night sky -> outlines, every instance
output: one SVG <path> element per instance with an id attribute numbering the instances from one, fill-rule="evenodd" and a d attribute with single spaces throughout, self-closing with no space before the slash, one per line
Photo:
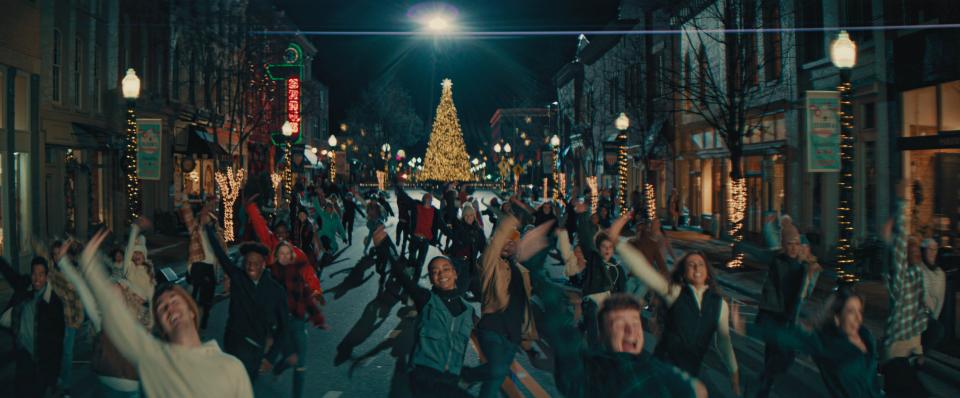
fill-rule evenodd
<path id="1" fill-rule="evenodd" d="M 468 144 L 489 133 L 489 120 L 495 110 L 500 107 L 543 106 L 556 99 L 551 80 L 556 71 L 573 58 L 577 36 L 475 38 L 453 37 L 436 39 L 423 36 L 378 36 L 370 37 L 313 35 L 312 39 L 319 51 L 314 66 L 315 76 L 330 87 L 331 127 L 339 125 L 350 105 L 371 80 L 395 76 L 412 95 L 418 113 L 428 131 L 440 92 L 440 79 L 450 77 L 454 83 L 454 98 Z M 479 31 L 585 30 L 599 29 L 615 18 L 619 0 L 473 0 L 444 2 L 458 9 L 457 24 L 461 30 Z M 421 26 L 406 16 L 412 7 L 430 7 L 417 2 L 389 0 L 278 0 L 279 7 L 286 10 L 303 31 L 404 31 L 419 30 Z"/>

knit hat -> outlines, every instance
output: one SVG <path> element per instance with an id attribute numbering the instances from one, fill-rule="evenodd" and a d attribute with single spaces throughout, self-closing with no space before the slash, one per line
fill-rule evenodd
<path id="1" fill-rule="evenodd" d="M 139 252 L 143 253 L 145 259 L 146 259 L 148 252 L 146 245 L 145 237 L 141 235 L 135 241 L 131 254 L 134 252 Z"/>

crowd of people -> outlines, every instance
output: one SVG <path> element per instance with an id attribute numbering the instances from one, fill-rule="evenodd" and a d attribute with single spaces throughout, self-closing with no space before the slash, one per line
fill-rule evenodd
<path id="1" fill-rule="evenodd" d="M 549 347 L 557 391 L 569 397 L 636 396 L 663 397 L 703 397 L 712 392 L 699 380 L 707 353 L 715 346 L 728 375 L 733 394 L 767 397 L 801 352 L 816 362 L 826 390 L 837 397 L 878 397 L 887 393 L 926 394 L 916 372 L 942 335 L 937 319 L 944 302 L 944 273 L 936 264 L 936 242 L 907 236 L 902 208 L 890 224 L 890 266 L 885 280 L 892 304 L 882 340 L 873 336 L 863 323 L 864 300 L 851 285 L 837 287 L 818 317 L 805 317 L 802 309 L 814 292 L 823 269 L 803 236 L 787 217 L 771 217 L 764 234 L 772 254 L 758 303 L 759 312 L 749 331 L 738 306 L 720 291 L 711 258 L 701 252 L 675 253 L 659 219 L 646 220 L 638 192 L 625 209 L 617 209 L 610 189 L 601 190 L 596 205 L 587 202 L 590 192 L 558 202 L 535 201 L 510 192 L 484 203 L 470 188 L 453 183 L 439 184 L 415 199 L 397 182 L 392 192 L 361 191 L 355 186 L 299 182 L 282 208 L 277 209 L 258 192 L 244 192 L 236 258 L 231 257 L 216 215 L 221 205 L 214 197 L 198 205 L 178 197 L 175 203 L 189 238 L 186 260 L 191 291 L 162 277 L 150 259 L 144 234 L 152 225 L 145 217 L 130 225 L 127 244 L 102 252 L 111 231 L 98 231 L 84 245 L 71 239 L 35 245 L 29 274 L 21 275 L 0 257 L 0 271 L 16 292 L 4 310 L 0 324 L 13 334 L 17 397 L 38 397 L 58 391 L 63 397 L 70 394 L 76 337 L 87 324 L 96 335 L 90 368 L 97 377 L 97 397 L 249 397 L 260 375 L 292 373 L 292 397 L 304 396 L 310 329 L 328 329 L 319 275 L 352 245 L 357 214 L 366 220 L 360 263 L 372 261 L 379 276 L 377 295 L 392 295 L 410 308 L 415 336 L 406 371 L 413 397 L 498 397 L 517 354 L 543 356 L 536 347 Z M 751 391 L 744 391 L 731 332 L 756 336 L 765 342 L 762 372 Z M 202 342 L 218 288 L 230 295 L 222 350 L 215 340 Z M 464 360 L 474 338 L 482 364 L 468 366 Z M 669 201 L 672 227 L 677 227 L 679 208 L 673 192 Z M 550 266 L 562 267 L 563 278 L 551 277 Z M 645 351 L 645 333 L 657 341 Z M 424 270 L 430 287 L 420 283 Z M 387 197 L 396 199 L 396 212 Z"/>

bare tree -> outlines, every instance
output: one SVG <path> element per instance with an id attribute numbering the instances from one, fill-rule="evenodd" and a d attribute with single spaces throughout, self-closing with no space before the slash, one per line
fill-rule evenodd
<path id="1" fill-rule="evenodd" d="M 673 23 L 682 33 L 680 39 L 680 62 L 673 67 L 664 67 L 662 80 L 669 88 L 670 95 L 675 99 L 673 112 L 679 112 L 682 119 L 689 122 L 701 122 L 715 131 L 728 151 L 731 165 L 730 174 L 732 192 L 725 193 L 724 197 L 729 197 L 727 216 L 730 227 L 730 235 L 737 243 L 743 239 L 744 209 L 747 197 L 742 160 L 745 140 L 754 134 L 763 133 L 765 119 L 773 108 L 789 103 L 791 87 L 783 76 L 784 67 L 795 55 L 792 50 L 785 50 L 782 42 L 794 42 L 781 28 L 785 6 L 779 2 L 771 0 L 716 0 L 712 1 L 691 1 L 671 9 L 671 15 L 677 15 Z"/>
<path id="2" fill-rule="evenodd" d="M 221 10 L 215 2 L 187 2 L 181 7 L 173 7 L 176 11 L 174 29 L 176 59 L 188 73 L 175 83 L 186 106 L 191 106 L 196 118 L 208 120 L 212 126 L 230 130 L 225 146 L 228 153 L 243 155 L 243 145 L 252 134 L 263 131 L 277 123 L 284 111 L 278 100 L 282 92 L 276 81 L 270 80 L 266 70 L 268 61 L 279 58 L 285 44 L 271 37 L 251 33 L 265 28 L 272 22 L 270 13 L 256 14 L 249 1 L 241 0 Z"/>
<path id="3" fill-rule="evenodd" d="M 417 114 L 410 94 L 395 77 L 388 75 L 372 82 L 364 89 L 358 101 L 351 105 L 347 112 L 348 123 L 352 129 L 362 130 L 366 133 L 359 138 L 361 151 L 378 151 L 381 143 L 390 143 L 393 147 L 398 148 L 422 141 L 429 133 L 421 119 Z"/>

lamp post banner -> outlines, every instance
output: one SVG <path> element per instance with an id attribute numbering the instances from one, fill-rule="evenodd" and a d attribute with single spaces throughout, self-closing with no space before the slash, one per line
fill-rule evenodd
<path id="1" fill-rule="evenodd" d="M 807 172 L 839 172 L 841 168 L 841 154 L 840 145 L 841 141 L 840 122 L 840 100 L 838 91 L 806 91 L 806 144 Z"/>
<path id="2" fill-rule="evenodd" d="M 138 128 L 137 135 L 138 140 L 137 157 L 137 172 L 140 179 L 145 180 L 159 180 L 161 175 L 162 139 L 162 123 L 161 119 L 137 119 Z"/>

